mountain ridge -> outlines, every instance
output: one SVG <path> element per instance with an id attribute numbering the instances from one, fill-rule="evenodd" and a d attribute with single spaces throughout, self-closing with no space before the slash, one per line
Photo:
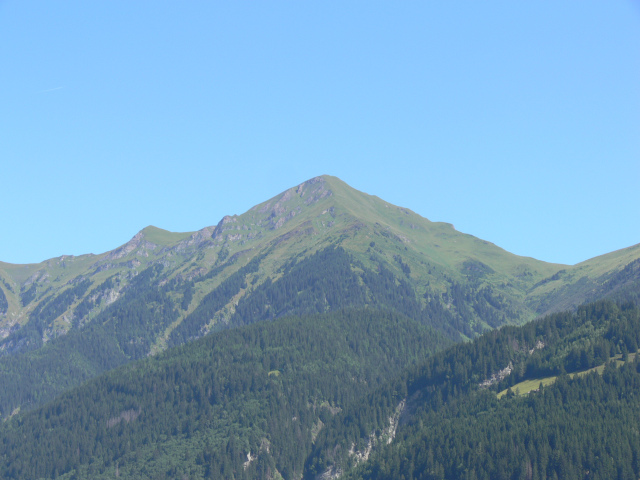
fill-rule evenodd
<path id="1" fill-rule="evenodd" d="M 287 190 L 239 215 L 225 215 L 217 225 L 206 227 L 196 232 L 171 232 L 152 226 L 145 227 L 119 248 L 97 255 L 61 256 L 35 264 L 18 265 L 0 262 L 0 275 L 8 284 L 13 280 L 13 286 L 27 286 L 54 272 L 63 281 L 77 273 L 89 274 L 82 268 L 109 269 L 108 262 L 122 259 L 134 253 L 136 257 L 148 257 L 152 252 L 157 254 L 171 250 L 179 252 L 195 247 L 224 246 L 230 255 L 239 252 L 238 246 L 248 246 L 255 248 L 259 240 L 273 240 L 284 227 L 291 238 L 303 234 L 315 236 L 336 225 L 336 218 L 328 219 L 327 214 L 334 218 L 336 207 L 342 216 L 350 217 L 344 223 L 352 231 L 357 231 L 369 219 L 373 219 L 373 234 L 393 235 L 404 244 L 412 244 L 423 255 L 451 268 L 470 258 L 489 265 L 494 271 L 505 253 L 519 263 L 511 265 L 507 273 L 518 276 L 533 266 L 542 270 L 539 281 L 564 269 L 589 269 L 601 274 L 608 270 L 607 261 L 617 254 L 613 252 L 580 263 L 574 266 L 546 263 L 530 257 L 513 255 L 490 242 L 456 231 L 451 224 L 431 221 L 406 208 L 395 206 L 377 197 L 353 189 L 336 177 L 324 175 L 309 180 Z M 416 232 L 407 231 L 407 226 L 412 230 L 421 230 L 429 236 L 429 245 L 416 245 L 408 235 Z M 629 261 L 640 256 L 640 245 L 625 248 L 618 252 L 630 252 Z M 295 221 L 295 216 L 301 214 L 303 203 L 307 210 L 302 221 Z M 312 208 L 318 201 L 326 208 L 316 211 Z M 467 243 L 464 249 L 458 248 L 457 242 Z M 141 266 L 135 260 L 128 268 Z M 55 272 L 61 266 L 67 272 Z M 594 262 L 600 262 L 599 268 L 593 267 Z M 296 195 L 301 201 L 294 201 Z M 302 223 L 306 227 L 301 231 Z"/>
<path id="2" fill-rule="evenodd" d="M 225 215 L 217 224 L 192 232 L 173 233 L 153 226 L 145 227 L 119 248 L 98 255 L 64 256 L 36 264 L 20 265 L 0 264 L 0 329 L 0 365 L 16 356 L 51 355 L 50 368 L 64 357 L 57 345 L 85 345 L 108 338 L 105 355 L 77 362 L 89 375 L 204 335 L 211 331 L 291 314 L 321 313 L 342 308 L 394 309 L 417 321 L 434 327 L 452 339 L 470 339 L 487 330 L 510 324 L 521 324 L 549 312 L 573 308 L 586 301 L 612 296 L 635 300 L 640 276 L 640 245 L 571 266 L 548 263 L 510 253 L 492 243 L 455 230 L 450 223 L 433 222 L 407 209 L 355 190 L 337 178 L 324 175 L 296 185 L 238 215 Z M 27 396 L 35 401 L 38 382 L 48 382 L 44 374 Z M 326 274 L 338 277 L 327 283 Z"/>
<path id="3" fill-rule="evenodd" d="M 269 242 L 290 243 L 285 254 L 296 255 L 302 250 L 311 251 L 336 240 L 367 262 L 363 242 L 356 242 L 357 232 L 363 230 L 372 243 L 381 235 L 396 241 L 412 256 L 421 256 L 449 269 L 475 269 L 473 265 L 464 266 L 464 261 L 478 261 L 502 276 L 516 277 L 521 285 L 517 288 L 533 298 L 548 293 L 549 287 L 539 283 L 563 270 L 580 269 L 591 275 L 603 275 L 613 267 L 620 268 L 640 256 L 640 245 L 603 255 L 572 266 L 547 263 L 528 257 L 514 255 L 490 242 L 456 231 L 451 224 L 431 221 L 406 208 L 395 206 L 377 197 L 353 189 L 336 177 L 322 175 L 297 185 L 253 207 L 243 214 L 224 216 L 217 225 L 207 227 L 195 232 L 170 232 L 154 226 L 145 227 L 119 248 L 97 255 L 61 256 L 35 264 L 18 265 L 0 262 L 0 277 L 11 287 L 8 313 L 24 321 L 26 312 L 15 298 L 18 286 L 22 289 L 34 283 L 58 283 L 58 288 L 63 288 L 69 280 L 78 275 L 93 275 L 102 271 L 121 268 L 134 269 L 142 267 L 144 258 L 161 257 L 165 265 L 169 263 L 168 257 L 201 249 L 199 258 L 207 269 L 222 257 L 218 254 L 214 258 L 210 251 L 219 248 L 222 255 L 233 255 L 246 250 L 264 250 Z M 308 244 L 302 249 L 294 247 L 295 238 L 303 236 Z M 536 282 L 527 282 L 526 276 L 531 276 Z M 422 234 L 418 241 L 415 236 L 418 231 Z M 331 229 L 339 235 L 331 237 Z M 127 257 L 129 263 L 118 262 Z"/>

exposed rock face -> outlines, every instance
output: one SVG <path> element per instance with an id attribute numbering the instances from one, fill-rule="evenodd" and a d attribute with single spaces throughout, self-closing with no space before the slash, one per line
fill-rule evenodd
<path id="1" fill-rule="evenodd" d="M 229 216 L 227 215 L 222 218 L 215 228 L 211 236 L 215 240 L 220 240 L 222 237 L 225 231 L 233 230 L 237 228 L 236 223 L 237 225 L 237 216 Z"/>
<path id="2" fill-rule="evenodd" d="M 189 248 L 189 247 L 198 246 L 210 241 L 216 229 L 215 225 L 201 229 L 193 234 L 188 238 L 179 243 L 175 248 L 176 251 L 181 252 Z"/>
<path id="3" fill-rule="evenodd" d="M 134 409 L 130 409 L 120 413 L 119 415 L 111 418 L 107 420 L 106 425 L 108 429 L 113 427 L 123 421 L 126 423 L 133 421 L 141 414 L 141 409 L 136 410 Z"/>
<path id="4" fill-rule="evenodd" d="M 332 191 L 327 189 L 318 189 L 305 200 L 305 204 L 307 205 L 311 205 L 323 199 L 332 195 Z"/>
<path id="5" fill-rule="evenodd" d="M 105 306 L 107 306 L 113 303 L 118 299 L 120 295 L 118 291 L 114 289 L 111 289 L 103 295 L 103 299 L 105 304 Z"/>
<path id="6" fill-rule="evenodd" d="M 533 354 L 535 351 L 536 350 L 543 349 L 545 346 L 544 342 L 543 342 L 540 340 L 538 340 L 533 348 L 529 350 L 529 354 Z"/>
<path id="7" fill-rule="evenodd" d="M 262 238 L 264 234 L 263 228 L 273 231 L 281 229 L 289 222 L 302 213 L 304 208 L 332 195 L 332 191 L 328 188 L 325 179 L 321 177 L 317 177 L 284 192 L 279 196 L 260 205 L 254 207 L 249 211 L 257 213 L 250 224 L 240 222 L 238 216 L 225 216 L 213 230 L 211 237 L 215 245 L 222 245 L 228 242 L 244 242 Z"/>
<path id="8" fill-rule="evenodd" d="M 356 465 L 362 462 L 367 461 L 374 447 L 379 443 L 390 444 L 394 440 L 399 422 L 399 420 L 406 406 L 406 399 L 403 399 L 398 405 L 393 413 L 388 420 L 388 425 L 381 433 L 371 432 L 367 446 L 362 450 L 355 450 L 355 446 L 353 443 L 348 454 L 355 459 Z"/>
<path id="9" fill-rule="evenodd" d="M 381 437 L 386 438 L 386 443 L 389 444 L 395 439 L 396 434 L 399 423 L 401 417 L 404 412 L 406 405 L 406 399 L 403 399 L 396 408 L 393 415 L 389 419 L 389 425 Z"/>
<path id="10" fill-rule="evenodd" d="M 372 432 L 369 436 L 367 445 L 362 449 L 358 450 L 353 442 L 348 452 L 349 456 L 354 462 L 357 465 L 368 460 L 374 448 L 379 445 L 384 444 L 388 445 L 394 440 L 401 417 L 405 410 L 406 404 L 406 399 L 403 399 L 397 406 L 392 414 L 389 418 L 387 427 L 379 432 Z M 343 472 L 337 465 L 331 465 L 326 471 L 316 477 L 316 480 L 333 480 L 339 478 Z"/>
<path id="11" fill-rule="evenodd" d="M 272 207 L 270 202 L 266 204 L 260 209 L 260 213 L 269 213 L 267 219 L 269 228 L 273 230 L 279 229 L 303 210 L 300 205 L 296 205 L 291 201 L 297 196 L 304 199 L 304 204 L 308 206 L 313 204 L 324 198 L 328 197 L 332 195 L 332 191 L 328 189 L 325 180 L 321 177 L 314 178 L 284 192 Z"/>
<path id="12" fill-rule="evenodd" d="M 513 371 L 513 366 L 510 362 L 505 368 L 495 373 L 489 378 L 480 383 L 479 386 L 481 388 L 487 388 L 503 380 Z"/>
<path id="13" fill-rule="evenodd" d="M 137 248 L 140 244 L 143 238 L 143 233 L 139 232 L 128 242 L 124 245 L 114 250 L 107 255 L 105 259 L 107 261 L 111 261 L 116 260 L 122 258 L 130 253 Z"/>
<path id="14" fill-rule="evenodd" d="M 43 270 L 39 270 L 26 280 L 24 284 L 23 283 L 23 288 L 25 288 L 36 282 L 42 282 L 49 278 L 49 274 L 45 271 Z"/>
<path id="15" fill-rule="evenodd" d="M 331 196 L 334 192 L 327 188 L 326 182 L 323 177 L 316 177 L 301 184 L 295 189 L 297 194 L 302 198 L 308 193 L 305 204 L 310 205 L 324 198 Z"/>
<path id="16" fill-rule="evenodd" d="M 237 216 L 233 216 L 225 215 L 218 224 L 216 228 L 216 229 L 225 230 L 224 226 L 227 225 L 234 223 L 237 223 Z"/>
<path id="17" fill-rule="evenodd" d="M 13 333 L 21 327 L 18 323 L 18 318 L 15 317 L 10 319 L 8 323 L 6 323 L 4 327 L 0 329 L 0 339 L 3 339 L 7 337 L 12 333 Z M 0 347 L 0 352 L 6 349 L 4 345 Z"/>
<path id="18" fill-rule="evenodd" d="M 149 253 L 147 252 L 155 250 L 159 246 L 146 240 L 143 232 L 141 231 L 134 236 L 131 240 L 124 245 L 109 253 L 105 258 L 105 262 L 120 259 L 130 254 L 135 250 L 138 250 L 138 255 L 148 257 Z"/>

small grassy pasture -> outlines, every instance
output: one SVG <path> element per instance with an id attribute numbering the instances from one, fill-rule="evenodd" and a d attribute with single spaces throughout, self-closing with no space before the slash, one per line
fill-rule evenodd
<path id="1" fill-rule="evenodd" d="M 529 393 L 538 389 L 541 382 L 544 387 L 553 384 L 556 380 L 557 376 L 552 376 L 550 377 L 527 380 L 523 381 L 512 386 L 511 389 L 516 395 L 524 395 Z M 600 374 L 604 371 L 605 363 L 596 367 L 579 372 L 575 372 L 568 375 L 572 378 L 577 375 L 580 376 L 596 371 Z M 618 366 L 623 365 L 622 355 L 619 354 L 611 358 L 615 359 Z M 505 389 L 498 393 L 496 397 L 501 398 L 507 393 L 508 389 Z M 629 361 L 633 361 L 637 353 L 629 354 Z"/>

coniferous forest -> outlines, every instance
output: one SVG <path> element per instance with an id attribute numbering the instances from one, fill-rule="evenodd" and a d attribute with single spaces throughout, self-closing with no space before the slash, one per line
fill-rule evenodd
<path id="1" fill-rule="evenodd" d="M 635 355 L 640 338 L 640 312 L 636 306 L 603 301 L 581 307 L 575 312 L 559 313 L 521 327 L 504 327 L 467 342 L 435 352 L 450 339 L 400 313 L 356 309 L 278 319 L 219 332 L 159 355 L 122 366 L 62 395 L 45 406 L 6 421 L 0 429 L 1 478 L 311 478 L 342 474 L 346 478 L 505 479 L 582 478 L 637 478 L 640 473 L 640 440 L 637 424 L 640 412 L 640 363 Z M 519 390 L 526 380 L 546 384 L 525 392 Z M 495 376 L 509 366 L 511 374 Z"/>
<path id="2" fill-rule="evenodd" d="M 256 478 L 256 469 L 277 469 L 286 478 L 295 478 L 301 474 L 305 455 L 323 424 L 338 411 L 394 376 L 407 364 L 420 364 L 444 340 L 440 334 L 399 314 L 357 310 L 319 316 L 296 317 L 221 332 L 162 355 L 117 369 L 59 397 L 46 406 L 5 423 L 2 429 L 2 478 L 51 478 L 67 473 L 72 478 L 112 478 L 116 464 L 121 478 L 174 478 L 179 472 L 202 478 Z M 258 460 L 245 470 L 243 466 L 250 451 Z"/>
<path id="3" fill-rule="evenodd" d="M 359 432 L 366 418 L 375 418 L 371 405 L 380 405 L 385 397 L 406 402 L 397 435 L 392 443 L 382 445 L 369 461 L 349 473 L 344 478 L 424 478 L 429 479 L 484 478 L 488 479 L 553 478 L 637 478 L 640 471 L 640 439 L 637 428 L 637 419 L 640 412 L 640 363 L 631 352 L 640 338 L 640 320 L 638 307 L 602 302 L 581 307 L 576 313 L 557 314 L 519 328 L 508 327 L 492 332 L 469 344 L 455 346 L 433 357 L 421 366 L 409 369 L 401 381 L 392 383 L 349 411 L 341 412 L 334 429 L 329 428 L 320 436 L 306 465 L 308 479 L 330 468 L 347 471 L 357 463 L 348 450 L 353 444 L 363 449 L 370 440 Z M 513 369 L 511 374 L 489 386 L 482 386 L 483 380 L 506 365 Z M 525 394 L 520 394 L 518 387 L 526 379 L 537 385 Z M 576 366 L 575 355 L 589 357 L 589 363 Z M 369 431 L 381 431 L 386 423 L 382 421 Z M 390 402 L 385 415 L 391 415 L 394 402 Z M 556 381 L 546 386 L 540 385 L 551 378 Z"/>

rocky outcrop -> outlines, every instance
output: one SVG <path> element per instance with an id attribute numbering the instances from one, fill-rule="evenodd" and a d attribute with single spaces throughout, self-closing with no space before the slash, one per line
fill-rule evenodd
<path id="1" fill-rule="evenodd" d="M 355 466 L 368 460 L 373 450 L 378 446 L 390 444 L 395 438 L 400 419 L 406 408 L 406 399 L 403 399 L 397 406 L 388 420 L 388 425 L 380 431 L 375 431 L 370 433 L 366 446 L 357 450 L 355 443 L 352 443 L 348 453 L 349 457 Z M 342 475 L 343 471 L 338 465 L 331 465 L 321 474 L 317 476 L 315 480 L 333 480 L 338 478 Z"/>
<path id="2" fill-rule="evenodd" d="M 44 270 L 39 270 L 26 280 L 23 285 L 23 289 L 29 286 L 34 283 L 39 283 L 43 282 L 49 278 L 51 276 Z"/>
<path id="3" fill-rule="evenodd" d="M 490 378 L 486 379 L 478 385 L 481 388 L 487 388 L 503 380 L 512 372 L 514 366 L 510 363 L 505 368 L 493 374 Z"/>
<path id="4" fill-rule="evenodd" d="M 131 240 L 124 245 L 108 253 L 103 262 L 105 263 L 123 258 L 127 256 L 136 250 L 138 250 L 137 254 L 141 256 L 148 257 L 149 255 L 149 251 L 153 251 L 159 247 L 155 244 L 146 240 L 143 232 L 141 231 L 136 234 Z"/>
<path id="5" fill-rule="evenodd" d="M 210 242 L 211 239 L 217 227 L 215 226 L 211 226 L 202 229 L 194 233 L 189 237 L 178 244 L 174 249 L 178 252 L 182 252 L 186 250 L 191 247 L 203 246 L 203 244 Z"/>
<path id="6" fill-rule="evenodd" d="M 225 232 L 238 229 L 238 217 L 234 215 L 235 216 L 229 216 L 227 215 L 222 218 L 215 228 L 211 236 L 215 243 L 218 244 L 222 243 Z"/>
<path id="7" fill-rule="evenodd" d="M 136 420 L 141 413 L 141 409 L 130 409 L 120 413 L 120 414 L 111 418 L 107 420 L 106 425 L 107 429 L 111 428 L 123 421 L 126 423 L 128 423 Z"/>

